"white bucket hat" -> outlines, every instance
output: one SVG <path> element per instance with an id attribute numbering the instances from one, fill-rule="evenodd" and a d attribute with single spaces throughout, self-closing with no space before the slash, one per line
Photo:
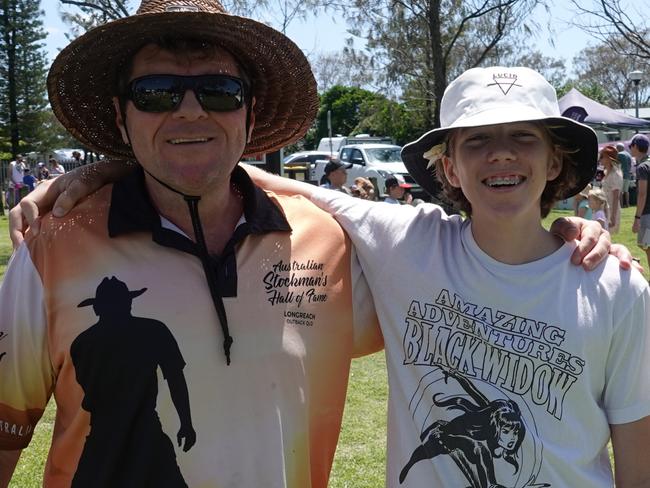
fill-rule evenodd
<path id="1" fill-rule="evenodd" d="M 417 140 L 404 146 L 402 156 L 407 168 L 416 181 L 433 196 L 440 192 L 440 184 L 436 179 L 434 166 L 423 155 L 445 140 L 451 129 L 527 121 L 543 121 L 570 146 L 574 147 L 571 157 L 576 162 L 577 182 L 559 198 L 567 198 L 580 192 L 593 178 L 596 171 L 598 150 L 596 134 L 591 128 L 572 119 L 561 116 L 554 88 L 536 71 L 523 67 L 491 67 L 487 68 L 474 68 L 466 71 L 452 82 L 446 89 L 441 102 L 441 127 L 428 132 Z"/>

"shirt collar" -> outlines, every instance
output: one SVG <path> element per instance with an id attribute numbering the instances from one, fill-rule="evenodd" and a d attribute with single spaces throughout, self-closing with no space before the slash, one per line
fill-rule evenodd
<path id="1" fill-rule="evenodd" d="M 173 247 L 180 247 L 187 251 L 187 238 L 170 229 L 162 228 L 160 217 L 151 202 L 145 184 L 143 168 L 138 168 L 113 186 L 108 222 L 108 231 L 110 236 L 114 237 L 134 232 L 150 232 L 156 242 Z M 235 234 L 239 234 L 240 238 L 250 233 L 259 234 L 276 231 L 291 231 L 291 227 L 280 209 L 263 190 L 255 185 L 242 167 L 236 166 L 231 176 L 231 180 L 243 195 L 245 222 L 238 227 Z"/>

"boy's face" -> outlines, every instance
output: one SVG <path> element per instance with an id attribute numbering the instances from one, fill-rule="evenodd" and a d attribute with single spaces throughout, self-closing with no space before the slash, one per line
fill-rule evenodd
<path id="1" fill-rule="evenodd" d="M 553 147 L 545 131 L 533 123 L 523 122 L 458 129 L 453 133 L 450 156 L 444 158 L 443 163 L 446 177 L 452 185 L 461 189 L 472 206 L 472 215 L 474 220 L 483 216 L 490 218 L 513 218 L 517 217 L 539 219 L 541 196 L 548 182 L 556 178 L 561 170 L 561 164 L 558 159 L 553 157 Z"/>
<path id="2" fill-rule="evenodd" d="M 405 190 L 404 188 L 398 185 L 393 185 L 395 186 L 390 187 L 388 191 L 389 196 L 395 199 L 400 199 L 404 196 Z"/>

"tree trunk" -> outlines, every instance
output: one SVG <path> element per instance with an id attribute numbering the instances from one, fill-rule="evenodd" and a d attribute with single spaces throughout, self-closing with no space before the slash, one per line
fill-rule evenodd
<path id="1" fill-rule="evenodd" d="M 434 106 L 432 107 L 433 111 L 433 128 L 440 127 L 440 104 L 447 83 L 446 76 L 447 71 L 443 52 L 444 50 L 442 43 L 440 14 L 441 10 L 441 0 L 429 0 L 429 10 L 428 14 L 429 28 L 431 43 L 431 56 L 432 62 Z"/>
<path id="2" fill-rule="evenodd" d="M 7 94 L 9 114 L 10 135 L 11 151 L 14 159 L 19 152 L 19 146 L 20 136 L 18 124 L 17 103 L 16 70 L 16 35 L 13 23 L 15 16 L 15 4 L 9 0 L 3 0 L 4 18 L 3 17 L 4 37 L 7 59 Z"/>

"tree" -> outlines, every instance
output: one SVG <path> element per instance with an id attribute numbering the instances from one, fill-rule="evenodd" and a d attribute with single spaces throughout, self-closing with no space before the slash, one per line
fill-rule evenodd
<path id="1" fill-rule="evenodd" d="M 227 0 L 221 2 L 229 13 L 255 18 L 259 18 L 276 26 L 284 34 L 290 23 L 297 18 L 304 18 L 315 6 L 319 5 L 319 0 Z M 66 11 L 61 14 L 62 20 L 71 26 L 72 35 L 67 36 L 74 38 L 92 28 L 112 20 L 128 16 L 137 6 L 132 6 L 130 0 L 60 0 L 61 5 L 77 9 L 72 11 Z"/>
<path id="2" fill-rule="evenodd" d="M 46 36 L 41 19 L 44 13 L 39 9 L 39 0 L 2 0 L 0 13 L 2 34 L 0 40 L 0 132 L 1 140 L 6 140 L 8 147 L 2 148 L 2 152 L 9 152 L 15 157 L 18 153 L 30 151 L 37 145 L 41 115 L 47 104 L 45 96 L 46 91 L 45 82 L 47 61 L 43 41 Z"/>
<path id="3" fill-rule="evenodd" d="M 650 68 L 650 62 L 645 63 L 643 59 L 637 59 L 633 57 L 622 55 L 612 50 L 609 43 L 602 43 L 596 46 L 585 48 L 574 58 L 574 66 L 578 79 L 578 83 L 600 86 L 605 96 L 601 102 L 614 108 L 627 108 L 635 105 L 635 91 L 634 86 L 629 79 L 629 73 L 634 70 L 640 68 L 647 72 Z M 650 87 L 641 85 L 639 89 L 640 101 L 644 104 L 650 102 Z"/>
<path id="4" fill-rule="evenodd" d="M 360 120 L 356 127 L 353 129 L 353 133 L 365 133 L 390 137 L 399 145 L 403 145 L 410 141 L 417 139 L 426 129 L 423 125 L 422 120 L 418 113 L 409 110 L 406 106 L 388 98 L 376 96 L 375 98 L 364 100 L 359 108 L 360 116 Z"/>
<path id="5" fill-rule="evenodd" d="M 327 116 L 327 112 L 331 110 L 331 122 L 333 134 L 351 135 L 362 118 L 361 107 L 364 101 L 373 99 L 377 97 L 374 93 L 360 88 L 335 85 L 320 96 L 320 108 L 315 122 L 316 128 L 313 140 L 317 141 L 324 137 L 328 137 Z"/>
<path id="6" fill-rule="evenodd" d="M 592 7 L 586 7 L 582 1 L 571 0 L 578 14 L 576 25 L 610 47 L 614 52 L 625 55 L 650 61 L 650 27 L 644 19 L 648 19 L 647 11 L 640 8 L 632 8 L 627 6 L 620 0 L 599 0 L 592 2 Z"/>
<path id="7" fill-rule="evenodd" d="M 364 53 L 355 50 L 349 46 L 340 51 L 323 54 L 318 54 L 311 62 L 312 67 L 318 86 L 319 92 L 323 93 L 327 91 L 335 85 L 341 85 L 362 88 L 369 88 L 374 87 L 374 67 L 372 59 Z"/>
<path id="8" fill-rule="evenodd" d="M 408 86 L 423 108 L 424 125 L 430 127 L 439 125 L 439 104 L 449 79 L 464 70 L 487 62 L 490 55 L 501 42 L 524 26 L 524 20 L 541 0 L 356 0 L 354 8 L 342 3 L 337 5 L 348 18 L 353 34 L 365 38 L 377 65 L 384 66 L 384 84 L 391 85 Z"/>

